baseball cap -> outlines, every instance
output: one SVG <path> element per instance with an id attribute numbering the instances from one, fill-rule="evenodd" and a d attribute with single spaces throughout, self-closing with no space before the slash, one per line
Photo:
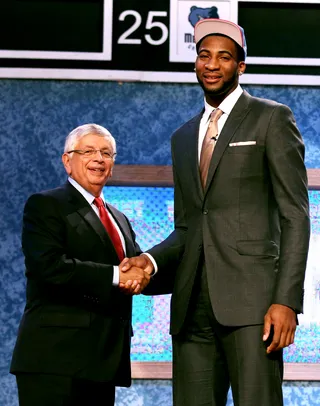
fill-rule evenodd
<path id="1" fill-rule="evenodd" d="M 198 21 L 194 29 L 194 34 L 197 51 L 199 47 L 202 40 L 205 36 L 216 34 L 222 34 L 229 37 L 233 40 L 244 50 L 244 55 L 246 59 L 247 53 L 247 48 L 245 36 L 243 28 L 236 24 L 230 21 L 220 19 L 212 18 L 206 18 Z"/>

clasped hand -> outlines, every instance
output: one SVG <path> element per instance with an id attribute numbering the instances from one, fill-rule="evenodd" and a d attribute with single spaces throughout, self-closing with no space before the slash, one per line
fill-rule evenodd
<path id="1" fill-rule="evenodd" d="M 119 287 L 124 293 L 129 294 L 140 294 L 145 288 L 149 283 L 151 274 L 153 270 L 153 265 L 151 261 L 147 256 L 142 254 L 142 255 L 136 257 L 128 258 L 124 258 L 122 262 L 120 263 L 119 268 L 120 277 L 119 282 Z"/>

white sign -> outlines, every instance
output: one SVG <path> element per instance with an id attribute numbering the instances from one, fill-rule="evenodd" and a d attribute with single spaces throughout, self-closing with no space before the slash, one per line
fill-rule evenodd
<path id="1" fill-rule="evenodd" d="M 229 20 L 237 23 L 237 1 L 232 0 L 210 1 L 182 0 L 170 0 L 170 41 L 169 62 L 194 62 L 196 55 L 194 39 L 194 25 L 200 20 L 206 18 L 217 18 Z"/>

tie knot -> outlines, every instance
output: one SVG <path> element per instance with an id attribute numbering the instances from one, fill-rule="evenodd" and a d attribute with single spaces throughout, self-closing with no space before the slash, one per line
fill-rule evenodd
<path id="1" fill-rule="evenodd" d="M 216 109 L 211 113 L 210 120 L 211 121 L 217 122 L 219 118 L 220 118 L 223 113 L 223 111 L 218 108 Z"/>
<path id="2" fill-rule="evenodd" d="M 98 197 L 94 199 L 94 203 L 98 208 L 105 205 L 104 204 L 104 203 L 101 197 Z"/>

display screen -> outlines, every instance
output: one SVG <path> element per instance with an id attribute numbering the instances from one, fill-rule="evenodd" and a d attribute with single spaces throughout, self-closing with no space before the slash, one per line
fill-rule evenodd
<path id="1" fill-rule="evenodd" d="M 290 2 L 286 3 L 282 2 L 262 2 L 258 1 L 246 2 L 239 1 L 238 22 L 245 29 L 248 46 L 248 55 L 258 57 L 299 58 L 320 58 L 319 35 L 318 27 L 320 15 L 320 4 L 310 3 L 302 1 L 296 4 Z"/>
<path id="2" fill-rule="evenodd" d="M 67 0 L 62 1 L 50 0 L 35 0 L 31 1 L 21 0 L 11 0 L 0 5 L 0 48 L 10 50 L 78 52 L 102 52 L 103 26 L 103 0 Z"/>
<path id="3" fill-rule="evenodd" d="M 173 188 L 147 187 L 104 187 L 104 195 L 107 201 L 127 215 L 137 236 L 137 240 L 143 251 L 150 248 L 168 236 L 173 229 Z M 320 191 L 310 191 L 310 210 L 312 231 L 305 284 L 305 291 L 304 314 L 299 316 L 299 325 L 297 329 L 295 343 L 284 350 L 284 361 L 292 363 L 320 363 L 320 263 L 319 259 L 320 243 Z M 156 296 L 152 297 L 140 295 L 134 297 L 133 320 L 134 335 L 132 345 L 132 361 L 138 361 L 167 362 L 172 360 L 171 345 L 171 340 L 169 332 L 170 295 Z"/>

